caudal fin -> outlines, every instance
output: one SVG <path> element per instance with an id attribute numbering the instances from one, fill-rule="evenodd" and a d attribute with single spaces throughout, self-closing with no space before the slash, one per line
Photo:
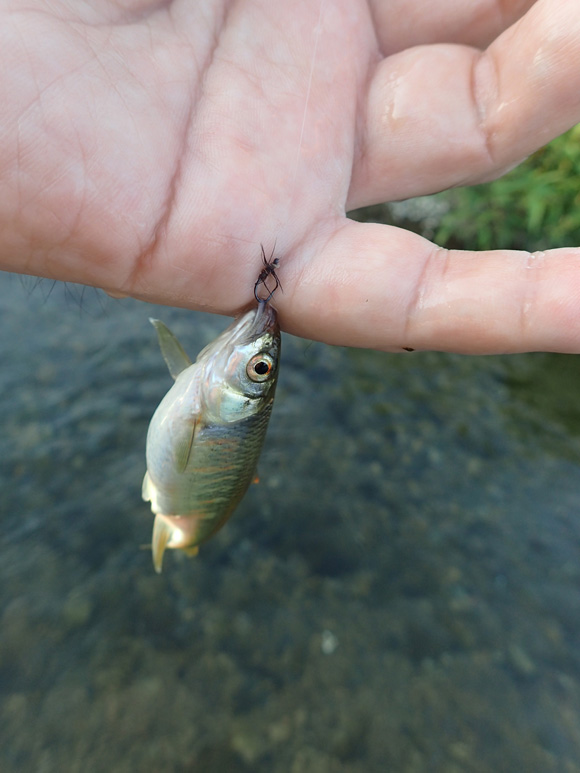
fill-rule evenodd
<path id="1" fill-rule="evenodd" d="M 172 526 L 160 515 L 155 516 L 152 539 L 152 557 L 155 570 L 159 575 L 162 570 L 163 558 L 164 554 L 173 532 Z"/>

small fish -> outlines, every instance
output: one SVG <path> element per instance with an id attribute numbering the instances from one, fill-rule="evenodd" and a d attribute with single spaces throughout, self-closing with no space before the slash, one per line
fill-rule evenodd
<path id="1" fill-rule="evenodd" d="M 179 548 L 191 555 L 197 554 L 198 545 L 211 537 L 225 524 L 255 477 L 257 464 L 272 409 L 277 381 L 281 340 L 276 310 L 263 300 L 258 306 L 239 317 L 199 354 L 193 365 L 178 340 L 161 321 L 150 319 L 156 329 L 162 353 L 175 382 L 158 407 L 151 420 L 147 437 L 147 467 L 142 490 L 143 499 L 150 502 L 155 518 L 152 541 L 154 569 L 160 574 L 165 548 Z"/>

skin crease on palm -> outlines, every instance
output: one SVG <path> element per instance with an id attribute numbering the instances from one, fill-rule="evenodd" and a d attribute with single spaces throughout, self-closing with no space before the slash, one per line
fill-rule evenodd
<path id="1" fill-rule="evenodd" d="M 478 253 L 445 251 L 416 235 L 394 227 L 349 221 L 344 212 L 363 205 L 411 197 L 495 178 L 580 120 L 580 17 L 577 0 L 319 0 L 26 0 L 0 0 L 0 103 L 0 269 L 92 285 L 154 302 L 235 315 L 249 305 L 261 264 L 260 243 L 268 254 L 275 247 L 284 289 L 275 299 L 283 330 L 330 343 L 400 351 L 402 347 L 481 353 L 541 350 L 580 352 L 580 249 L 565 248 L 541 254 L 501 251 Z"/>

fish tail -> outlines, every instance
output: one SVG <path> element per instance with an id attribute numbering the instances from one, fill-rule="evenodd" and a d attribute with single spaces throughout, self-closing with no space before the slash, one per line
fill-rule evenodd
<path id="1" fill-rule="evenodd" d="M 165 551 L 172 536 L 173 528 L 166 520 L 163 516 L 159 514 L 155 516 L 152 539 L 152 557 L 155 570 L 159 575 L 162 570 L 163 558 Z"/>

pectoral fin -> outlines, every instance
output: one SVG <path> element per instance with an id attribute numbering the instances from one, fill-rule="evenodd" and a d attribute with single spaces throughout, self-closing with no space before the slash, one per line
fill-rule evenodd
<path id="1" fill-rule="evenodd" d="M 192 364 L 189 358 L 178 340 L 165 324 L 159 320 L 150 318 L 151 324 L 155 327 L 157 334 L 162 354 L 172 377 L 176 379 L 178 375 Z"/>
<path id="2" fill-rule="evenodd" d="M 177 470 L 182 474 L 186 469 L 191 456 L 195 438 L 199 425 L 196 419 L 190 423 L 190 432 L 182 432 L 179 440 L 174 443 L 174 457 Z"/>

